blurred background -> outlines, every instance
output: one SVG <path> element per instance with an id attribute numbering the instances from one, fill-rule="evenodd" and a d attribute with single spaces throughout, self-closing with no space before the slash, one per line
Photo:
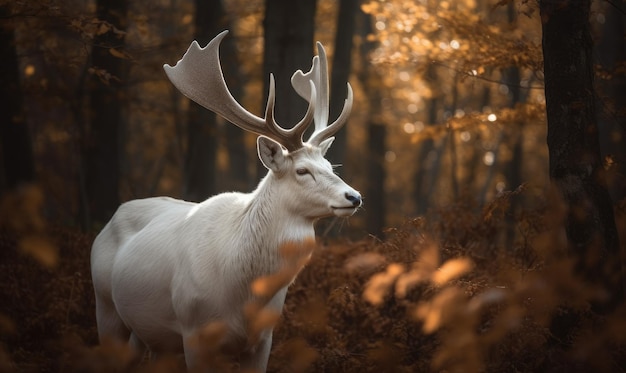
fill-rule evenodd
<path id="1" fill-rule="evenodd" d="M 47 221 L 94 231 L 102 227 L 122 201 L 164 194 L 197 202 L 222 191 L 252 191 L 265 172 L 256 156 L 255 135 L 249 134 L 186 99 L 168 81 L 161 66 L 178 62 L 194 38 L 203 46 L 221 31 L 230 30 L 220 49 L 223 71 L 232 94 L 247 110 L 262 116 L 270 71 L 277 79 L 277 120 L 288 128 L 303 116 L 307 105 L 290 86 L 289 79 L 296 69 L 309 70 L 316 40 L 326 46 L 331 74 L 331 121 L 337 117 L 345 100 L 347 80 L 354 88 L 355 100 L 351 119 L 338 135 L 328 157 L 343 178 L 365 196 L 365 207 L 348 221 L 324 221 L 318 228 L 319 234 L 357 237 L 382 234 L 386 228 L 461 199 L 477 210 L 500 193 L 513 190 L 524 184 L 529 192 L 512 204 L 533 205 L 533 197 L 543 195 L 548 183 L 545 106 L 542 70 L 541 23 L 537 2 L 524 0 L 379 0 L 265 0 L 63 0 L 1 1 L 2 82 L 0 191 L 14 191 L 25 185 L 37 185 L 26 192 L 43 207 Z M 598 117 L 602 149 L 615 175 L 626 174 L 617 159 L 624 159 L 624 77 L 613 74 L 624 69 L 624 15 L 608 1 L 595 1 L 592 9 L 598 93 Z M 608 180 L 614 202 L 626 197 L 615 177 Z M 16 211 L 27 211 L 29 206 L 18 206 Z"/>
<path id="2" fill-rule="evenodd" d="M 365 196 L 365 206 L 349 219 L 323 219 L 316 228 L 323 244 L 289 290 L 284 311 L 274 335 L 269 372 L 325 371 L 570 372 L 616 372 L 626 365 L 626 309 L 623 300 L 626 227 L 626 85 L 625 0 L 594 0 L 591 9 L 595 88 L 594 106 L 572 96 L 586 89 L 565 89 L 559 106 L 549 89 L 550 114 L 595 109 L 604 169 L 598 173 L 596 147 L 577 138 L 590 118 L 550 117 L 551 151 L 548 155 L 543 57 L 561 60 L 546 66 L 576 66 L 562 57 L 558 42 L 576 40 L 583 54 L 590 49 L 582 31 L 574 38 L 563 32 L 542 50 L 542 18 L 567 24 L 570 9 L 586 15 L 586 1 L 511 0 L 0 0 L 0 300 L 0 372 L 133 372 L 130 351 L 114 344 L 96 346 L 95 309 L 89 265 L 92 240 L 123 201 L 160 195 L 199 201 L 224 191 L 252 191 L 266 172 L 256 155 L 255 137 L 183 97 L 166 78 L 162 64 L 175 65 L 194 39 L 203 46 L 224 29 L 230 30 L 220 48 L 223 73 L 233 96 L 254 115 L 263 115 L 270 72 L 276 76 L 276 119 L 289 128 L 305 114 L 306 104 L 290 86 L 290 76 L 298 69 L 309 71 L 317 40 L 327 48 L 330 73 L 330 120 L 339 116 L 349 81 L 354 90 L 353 113 L 327 155 L 345 181 Z M 139 368 L 143 371 L 175 371 L 166 359 Z M 606 177 L 613 204 L 608 204 L 601 184 Z M 614 310 L 600 308 L 611 293 Z M 614 220 L 620 235 L 620 245 L 609 223 Z M 550 172 L 561 190 L 550 190 Z M 547 69 L 548 82 L 555 82 L 553 69 Z"/>

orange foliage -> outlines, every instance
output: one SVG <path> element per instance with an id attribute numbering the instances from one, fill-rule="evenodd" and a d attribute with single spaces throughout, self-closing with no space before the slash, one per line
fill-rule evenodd
<path id="1" fill-rule="evenodd" d="M 365 239 L 314 248 L 313 243 L 286 246 L 283 250 L 284 267 L 277 273 L 251 282 L 256 299 L 243 309 L 252 341 L 267 328 L 276 327 L 269 372 L 324 371 L 462 372 L 613 371 L 626 365 L 626 305 L 622 304 L 606 315 L 595 314 L 592 305 L 605 299 L 608 293 L 582 280 L 576 271 L 575 259 L 564 256 L 563 207 L 549 194 L 537 209 L 514 207 L 515 198 L 533 202 L 546 179 L 545 114 L 541 69 L 542 59 L 534 1 L 516 2 L 514 21 L 505 11 L 510 2 L 388 0 L 363 2 L 362 9 L 372 16 L 375 32 L 365 38 L 378 43 L 371 60 L 379 71 L 383 113 L 369 113 L 360 82 L 353 78 L 356 106 L 347 168 L 365 185 L 365 136 L 361 124 L 375 116 L 389 128 L 386 195 L 367 198 L 388 198 L 392 226 L 384 241 Z M 42 213 L 45 201 L 59 220 L 77 222 L 79 186 L 67 180 L 78 180 L 81 171 L 72 149 L 81 148 L 80 132 L 85 130 L 84 97 L 79 95 L 83 73 L 95 75 L 105 83 L 119 78 L 98 67 L 85 65 L 93 36 L 108 32 L 123 34 L 115 26 L 94 18 L 93 5 L 48 0 L 40 2 L 9 2 L 16 13 L 26 15 L 18 25 L 19 44 L 24 52 L 24 88 L 28 97 L 36 98 L 34 143 L 41 186 L 22 189 L 0 200 L 0 371 L 82 371 L 86 372 L 145 371 L 183 371 L 180 358 L 168 356 L 136 365 L 138 358 L 126 346 L 109 341 L 97 347 L 88 253 L 93 237 L 68 229 L 50 228 Z M 131 61 L 128 84 L 126 135 L 123 199 L 157 193 L 178 195 L 185 151 L 183 122 L 188 103 L 179 96 L 172 98 L 170 86 L 161 72 L 161 63 L 178 59 L 192 37 L 193 3 L 161 2 L 148 12 L 137 3 L 130 7 L 125 49 L 109 49 L 113 56 Z M 242 103 L 253 110 L 261 107 L 262 1 L 232 0 L 224 4 L 233 16 L 237 48 L 247 54 L 239 61 L 245 92 Z M 194 342 L 200 347 L 203 364 L 228 371 L 234 368 L 220 347 L 229 330 L 223 323 L 212 323 L 199 331 Z M 431 210 L 427 217 L 406 221 L 406 216 L 415 216 L 413 184 L 428 172 L 449 175 L 433 181 L 427 195 Z M 317 37 L 326 44 L 331 55 L 336 5 L 324 0 L 319 5 Z M 524 158 L 524 186 L 508 185 L 503 169 L 514 159 L 513 147 L 520 143 Z M 306 264 L 296 281 L 290 287 L 283 313 L 263 307 L 276 291 L 289 283 Z M 626 238 L 626 209 L 623 202 L 616 207 L 619 231 Z M 511 105 L 510 93 L 515 87 L 526 93 L 526 99 Z M 519 69 L 519 82 L 505 82 L 505 69 Z M 451 193 L 453 183 L 464 185 L 471 196 Z M 371 61 L 356 58 L 355 76 Z M 428 141 L 433 146 L 422 160 L 416 155 Z M 559 324 L 569 325 L 564 334 L 554 334 Z M 71 37 L 56 29 L 59 19 Z M 506 183 L 495 192 L 495 182 Z"/>
<path id="2" fill-rule="evenodd" d="M 10 192 L 6 193 L 0 197 L 0 228 L 8 229 L 16 234 L 18 238 L 18 246 L 23 253 L 34 258 L 41 264 L 49 268 L 53 268 L 57 265 L 58 257 L 58 248 L 48 239 L 46 230 L 47 225 L 43 215 L 44 196 L 40 187 L 33 185 L 24 185 Z"/>
<path id="3" fill-rule="evenodd" d="M 552 200 L 545 210 L 518 213 L 516 223 L 526 231 L 525 238 L 505 247 L 500 237 L 510 200 L 525 192 L 504 194 L 479 213 L 468 204 L 458 204 L 432 213 L 428 217 L 408 221 L 401 227 L 389 230 L 387 239 L 331 244 L 327 246 L 289 245 L 283 250 L 285 267 L 277 275 L 252 282 L 260 298 L 247 305 L 245 310 L 251 340 L 268 328 L 275 327 L 274 340 L 268 371 L 369 371 L 373 369 L 398 372 L 428 371 L 471 372 L 530 372 L 581 367 L 589 371 L 608 372 L 626 360 L 626 306 L 621 305 L 605 316 L 597 315 L 590 306 L 606 297 L 606 293 L 581 279 L 576 272 L 573 260 L 562 256 L 561 239 L 550 239 L 561 235 L 560 210 Z M 39 370 L 94 371 L 183 371 L 184 363 L 179 358 L 165 356 L 135 365 L 138 358 L 122 345 L 111 343 L 96 346 L 93 297 L 89 279 L 88 255 L 91 238 L 65 230 L 53 230 L 52 242 L 60 248 L 59 266 L 54 270 L 42 270 L 40 264 L 17 255 L 14 233 L 0 232 L 3 260 L 0 268 L 3 278 L 0 296 L 14 301 L 0 308 L 0 330 L 3 346 L 0 350 L 0 364 L 10 371 L 20 371 L 34 365 Z M 236 370 L 222 344 L 229 333 L 225 324 L 211 323 L 197 333 L 195 342 L 201 352 L 201 363 L 227 371 Z M 309 261 L 289 290 L 283 313 L 265 308 L 266 301 L 277 288 L 292 281 L 292 275 Z M 554 323 L 571 320 L 565 334 L 558 334 Z"/>

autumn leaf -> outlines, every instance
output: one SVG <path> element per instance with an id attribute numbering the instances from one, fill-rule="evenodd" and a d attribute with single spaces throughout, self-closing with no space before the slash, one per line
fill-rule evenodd
<path id="1" fill-rule="evenodd" d="M 30 255 L 45 267 L 52 268 L 56 266 L 58 261 L 58 249 L 48 240 L 40 236 L 28 236 L 21 239 L 19 243 L 20 249 L 26 254 Z"/>
<path id="2" fill-rule="evenodd" d="M 405 270 L 404 264 L 392 263 L 387 267 L 386 271 L 375 275 L 370 279 L 366 285 L 363 296 L 365 300 L 374 305 L 380 305 L 383 301 L 385 296 L 389 293 L 389 289 L 395 281 Z"/>
<path id="3" fill-rule="evenodd" d="M 127 53 L 123 51 L 118 50 L 115 48 L 110 48 L 109 51 L 110 54 L 117 58 L 124 59 L 131 59 L 131 56 Z"/>
<path id="4" fill-rule="evenodd" d="M 99 22 L 98 28 L 96 34 L 98 35 L 102 35 L 106 33 L 110 30 L 111 30 L 111 26 L 109 23 L 105 22 Z"/>
<path id="5" fill-rule="evenodd" d="M 349 272 L 361 272 L 369 270 L 374 268 L 384 263 L 386 259 L 381 254 L 375 253 L 364 253 L 349 258 L 346 262 L 344 268 Z"/>
<path id="6" fill-rule="evenodd" d="M 438 285 L 442 285 L 454 279 L 462 276 L 469 272 L 473 267 L 473 263 L 469 259 L 463 258 L 448 260 L 438 271 L 433 274 L 432 279 L 433 283 Z"/>
<path id="7" fill-rule="evenodd" d="M 272 329 L 276 324 L 280 318 L 280 311 L 267 308 L 262 308 L 258 309 L 254 303 L 250 307 L 246 307 L 245 311 L 247 319 L 249 338 L 255 340 L 260 337 L 261 333 L 265 330 Z"/>
<path id="8" fill-rule="evenodd" d="M 415 310 L 415 317 L 423 322 L 422 330 L 426 333 L 432 333 L 447 323 L 456 312 L 464 307 L 462 307 L 463 292 L 458 288 L 454 287 L 450 287 L 438 294 L 430 301 L 420 303 Z"/>
<path id="9" fill-rule="evenodd" d="M 398 278 L 396 285 L 396 290 L 395 295 L 399 298 L 405 298 L 407 295 L 409 290 L 419 284 L 427 281 L 430 276 L 430 272 L 425 271 L 418 268 L 413 269 L 400 275 Z"/>

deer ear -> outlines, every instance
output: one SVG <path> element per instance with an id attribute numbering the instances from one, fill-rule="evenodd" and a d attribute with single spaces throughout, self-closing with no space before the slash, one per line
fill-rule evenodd
<path id="1" fill-rule="evenodd" d="M 280 172 L 284 167 L 286 160 L 285 151 L 281 145 L 268 137 L 262 136 L 257 137 L 257 144 L 258 154 L 259 158 L 265 167 L 275 172 Z"/>
<path id="2" fill-rule="evenodd" d="M 319 147 L 321 150 L 323 156 L 325 155 L 330 147 L 334 140 L 334 137 L 329 137 L 329 138 L 325 140 L 320 143 Z"/>

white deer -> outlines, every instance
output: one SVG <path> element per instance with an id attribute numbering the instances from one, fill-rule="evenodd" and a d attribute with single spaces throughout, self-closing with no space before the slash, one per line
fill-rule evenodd
<path id="1" fill-rule="evenodd" d="M 101 342 L 111 338 L 126 341 L 140 352 L 147 348 L 153 353 L 184 353 L 188 368 L 193 368 L 199 346 L 191 342 L 195 333 L 210 322 L 221 321 L 228 327 L 228 334 L 223 343 L 225 350 L 235 351 L 240 368 L 265 371 L 271 347 L 272 327 L 268 328 L 253 339 L 249 334 L 244 308 L 257 297 L 250 286 L 255 279 L 273 274 L 282 268 L 279 248 L 285 244 L 314 240 L 314 224 L 317 219 L 333 215 L 343 217 L 351 216 L 362 204 L 361 195 L 340 179 L 324 156 L 333 140 L 333 136 L 345 123 L 351 111 L 353 97 L 350 85 L 342 112 L 336 121 L 328 126 L 328 75 L 325 51 L 320 43 L 310 71 L 305 73 L 299 70 L 291 77 L 292 87 L 310 104 L 304 118 L 291 129 L 280 128 L 273 116 L 275 97 L 274 78 L 270 75 L 270 89 L 264 119 L 244 110 L 228 91 L 219 62 L 219 44 L 228 31 L 224 31 L 202 49 L 195 40 L 175 67 L 164 65 L 167 76 L 184 95 L 243 129 L 258 134 L 258 157 L 269 171 L 253 192 L 247 194 L 234 192 L 216 195 L 199 204 L 163 197 L 135 200 L 122 204 L 95 240 L 91 251 L 91 269 L 96 298 L 98 334 Z M 287 293 L 288 281 L 263 303 L 263 307 L 280 313 Z M 302 135 L 313 121 L 316 127 L 308 141 L 303 142 Z"/>

